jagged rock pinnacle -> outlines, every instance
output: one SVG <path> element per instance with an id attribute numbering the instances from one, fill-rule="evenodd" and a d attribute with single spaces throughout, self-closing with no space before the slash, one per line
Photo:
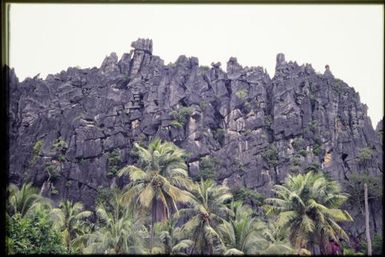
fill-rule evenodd
<path id="1" fill-rule="evenodd" d="M 286 63 L 285 59 L 285 55 L 283 53 L 279 53 L 278 55 L 277 53 L 276 60 L 276 67 L 277 67 Z"/>
<path id="2" fill-rule="evenodd" d="M 136 50 L 140 50 L 146 52 L 150 54 L 152 54 L 153 47 L 153 43 L 151 39 L 143 39 L 139 38 L 139 39 L 131 43 L 131 46 Z"/>
<path id="3" fill-rule="evenodd" d="M 329 65 L 325 65 L 325 67 L 324 76 L 334 78 L 334 76 L 330 70 L 330 69 Z"/>

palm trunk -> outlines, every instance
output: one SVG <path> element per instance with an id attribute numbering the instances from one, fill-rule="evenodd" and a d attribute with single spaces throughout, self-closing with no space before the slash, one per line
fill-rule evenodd
<path id="1" fill-rule="evenodd" d="M 376 203 L 372 201 L 372 202 L 367 203 L 369 204 L 369 207 L 371 213 L 372 213 L 371 217 L 372 217 L 373 226 L 374 230 L 374 234 L 377 234 L 377 225 L 376 221 L 375 212 L 373 205 Z"/>
<path id="2" fill-rule="evenodd" d="M 197 240 L 197 230 L 195 230 L 193 234 L 193 237 L 194 241 L 193 239 L 194 242 L 193 246 L 190 252 L 190 254 L 191 256 L 194 252 L 198 238 Z"/>
<path id="3" fill-rule="evenodd" d="M 314 242 L 313 243 L 310 248 L 311 253 L 314 255 L 319 255 L 324 254 L 324 251 L 320 250 L 324 247 L 320 245 L 319 245 Z M 322 244 L 323 246 L 323 243 Z"/>
<path id="4" fill-rule="evenodd" d="M 367 251 L 368 256 L 371 256 L 372 254 L 372 250 L 370 234 L 369 227 L 369 217 L 368 200 L 368 192 L 367 185 L 365 182 L 364 187 L 365 205 L 365 219 L 366 235 L 367 243 L 368 253 Z"/>
<path id="5" fill-rule="evenodd" d="M 67 250 L 70 255 L 71 253 L 71 249 L 70 242 L 67 242 Z"/>
<path id="6" fill-rule="evenodd" d="M 196 244 L 196 240 L 194 240 L 194 243 L 192 248 L 190 252 L 190 255 L 192 255 L 195 249 Z"/>
<path id="7" fill-rule="evenodd" d="M 155 199 L 153 199 L 152 204 L 151 221 L 150 239 L 150 253 L 152 253 L 153 244 L 154 238 L 154 223 L 156 222 L 157 216 L 157 200 Z"/>
<path id="8" fill-rule="evenodd" d="M 64 231 L 65 233 L 66 231 L 68 235 L 69 236 L 65 238 L 67 250 L 70 255 L 71 253 L 71 241 L 72 241 L 69 227 L 67 223 L 67 221 L 65 227 L 67 227 Z"/>

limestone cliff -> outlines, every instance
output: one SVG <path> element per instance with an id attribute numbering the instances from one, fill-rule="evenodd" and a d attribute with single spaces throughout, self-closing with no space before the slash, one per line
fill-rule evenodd
<path id="1" fill-rule="evenodd" d="M 29 78 L 20 83 L 12 69 L 9 75 L 9 109 L 10 167 L 9 174 L 11 182 L 33 181 L 47 195 L 56 200 L 66 197 L 92 205 L 99 189 L 124 182 L 115 176 L 116 171 L 124 165 L 135 163 L 135 157 L 130 154 L 133 142 L 138 141 L 144 144 L 154 137 L 160 137 L 173 142 L 189 152 L 188 164 L 190 176 L 197 177 L 202 172 L 234 188 L 249 187 L 269 196 L 271 186 L 282 181 L 287 174 L 319 167 L 339 181 L 349 178 L 350 172 L 367 170 L 374 175 L 381 175 L 383 171 L 381 140 L 372 126 L 367 113 L 367 106 L 361 103 L 358 93 L 341 80 L 334 77 L 327 65 L 324 74 L 317 73 L 310 64 L 299 65 L 295 62 L 287 62 L 283 54 L 278 54 L 275 75 L 271 78 L 262 67 L 242 67 L 234 57 L 230 58 L 224 71 L 220 63 L 213 63 L 211 67 L 200 66 L 197 58 L 180 56 L 174 64 L 165 65 L 162 59 L 153 54 L 152 40 L 139 39 L 131 45 L 134 49 L 119 60 L 115 52 L 105 58 L 100 67 L 86 69 L 70 68 L 45 79 Z M 366 149 L 372 153 L 364 163 L 359 155 Z M 210 172 L 209 167 L 215 167 L 216 173 Z"/>

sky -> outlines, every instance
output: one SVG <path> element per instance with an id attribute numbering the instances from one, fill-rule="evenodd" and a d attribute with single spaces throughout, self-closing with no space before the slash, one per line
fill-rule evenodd
<path id="1" fill-rule="evenodd" d="M 153 54 L 161 57 L 167 63 L 174 62 L 181 54 L 198 57 L 200 65 L 210 66 L 212 62 L 220 61 L 224 70 L 228 59 L 234 55 L 242 66 L 263 66 L 273 78 L 277 53 L 284 53 L 287 61 L 296 61 L 300 64 L 310 63 L 317 72 L 323 73 L 327 63 L 335 77 L 341 79 L 358 91 L 362 102 L 368 105 L 368 113 L 374 126 L 383 117 L 384 65 L 384 10 L 382 5 L 251 5 L 232 5 L 142 4 L 10 4 L 10 34 L 9 65 L 14 68 L 20 81 L 38 74 L 43 78 L 50 74 L 55 74 L 70 67 L 78 66 L 85 68 L 99 67 L 106 56 L 115 51 L 119 57 L 131 50 L 131 43 L 138 38 L 149 38 L 153 40 Z"/>

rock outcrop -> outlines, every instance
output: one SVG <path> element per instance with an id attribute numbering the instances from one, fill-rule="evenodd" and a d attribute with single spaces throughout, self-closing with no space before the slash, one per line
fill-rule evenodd
<path id="1" fill-rule="evenodd" d="M 119 60 L 115 52 L 107 57 L 99 68 L 81 69 L 71 68 L 54 75 L 48 75 L 46 79 L 28 78 L 20 83 L 12 69 L 9 75 L 10 104 L 9 109 L 10 167 L 9 174 L 11 182 L 32 181 L 34 185 L 46 188 L 45 193 L 54 199 L 69 198 L 92 206 L 99 190 L 115 183 L 126 183 L 121 179 L 116 178 L 116 171 L 125 165 L 135 163 L 135 156 L 130 155 L 134 141 L 144 144 L 154 137 L 160 137 L 176 144 L 191 153 L 187 160 L 191 176 L 197 177 L 209 162 L 216 169 L 210 175 L 234 188 L 247 187 L 270 196 L 272 184 L 280 183 L 288 175 L 319 167 L 339 181 L 347 180 L 352 172 L 365 170 L 376 176 L 383 175 L 382 142 L 371 124 L 366 105 L 361 103 L 358 93 L 341 80 L 334 78 L 328 65 L 324 74 L 317 73 L 310 64 L 299 65 L 295 62 L 286 61 L 284 54 L 278 54 L 275 73 L 272 79 L 263 67 L 242 67 L 234 56 L 230 58 L 224 71 L 219 63 L 213 63 L 211 68 L 200 66 L 197 58 L 180 56 L 174 64 L 165 65 L 162 59 L 153 55 L 152 40 L 140 39 L 131 45 L 134 49 Z M 363 149 L 370 149 L 373 153 L 369 160 L 361 163 L 359 154 Z"/>

